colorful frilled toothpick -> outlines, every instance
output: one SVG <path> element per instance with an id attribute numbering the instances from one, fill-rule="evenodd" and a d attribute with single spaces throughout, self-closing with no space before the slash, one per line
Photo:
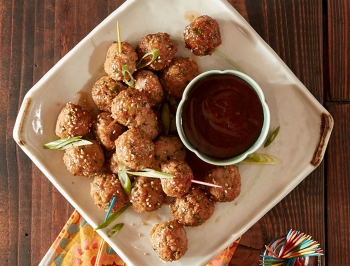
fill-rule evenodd
<path id="1" fill-rule="evenodd" d="M 323 255 L 323 252 L 318 242 L 313 240 L 311 236 L 301 232 L 291 229 L 286 236 L 278 239 L 269 245 L 266 245 L 266 251 L 263 256 L 261 254 L 262 259 L 260 265 L 263 266 L 306 266 L 305 261 L 306 257 L 319 256 Z"/>

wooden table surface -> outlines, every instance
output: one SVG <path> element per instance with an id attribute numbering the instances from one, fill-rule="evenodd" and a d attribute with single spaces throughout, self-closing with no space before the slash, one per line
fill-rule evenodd
<path id="1" fill-rule="evenodd" d="M 327 108 L 334 118 L 335 126 L 323 161 L 317 169 L 313 172 L 276 206 L 243 235 L 238 249 L 229 265 L 258 265 L 259 256 L 269 241 L 293 228 L 312 235 L 315 240 L 319 241 L 324 250 L 323 265 L 334 266 L 350 265 L 350 227 L 348 223 L 350 219 L 350 166 L 348 162 L 350 138 L 350 50 L 350 5 L 348 0 L 248 0 L 231 0 L 229 1 L 257 32 L 276 52 L 317 99 Z M 10 1 L 0 0 L 0 111 L 0 148 L 0 193 L 1 197 L 0 214 L 0 265 L 37 265 L 53 242 L 74 209 L 13 141 L 12 132 L 18 110 L 27 91 L 61 58 L 92 30 L 97 25 L 125 1 L 119 0 L 88 1 L 74 0 L 22 0 Z"/>

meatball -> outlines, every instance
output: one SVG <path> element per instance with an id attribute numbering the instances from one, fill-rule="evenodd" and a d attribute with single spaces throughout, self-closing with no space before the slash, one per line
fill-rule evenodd
<path id="1" fill-rule="evenodd" d="M 93 124 L 93 131 L 95 134 L 96 138 L 103 147 L 107 150 L 114 150 L 115 148 L 115 141 L 126 129 L 126 128 L 118 123 L 113 123 L 114 120 L 108 112 L 101 112 L 97 117 Z"/>
<path id="2" fill-rule="evenodd" d="M 65 151 L 63 158 L 64 163 L 69 171 L 74 175 L 79 176 L 91 177 L 100 172 L 104 164 L 104 154 L 102 149 L 99 143 L 95 140 L 91 140 L 92 144 L 90 145 L 78 146 L 74 146 L 67 149 Z"/>
<path id="3" fill-rule="evenodd" d="M 178 98 L 181 98 L 184 90 L 189 82 L 198 75 L 198 66 L 196 62 L 189 58 L 179 57 L 175 57 L 171 62 L 169 66 L 168 66 L 160 72 L 159 77 L 164 90 L 168 92 L 169 94 Z"/>
<path id="4" fill-rule="evenodd" d="M 154 142 L 155 146 L 154 159 L 154 168 L 152 169 L 158 170 L 162 169 L 161 168 L 161 163 L 171 160 L 177 160 L 184 161 L 186 156 L 186 151 L 185 147 L 181 141 L 177 136 L 168 135 L 166 136 L 161 136 L 156 140 Z"/>
<path id="5" fill-rule="evenodd" d="M 130 202 L 131 202 L 131 206 L 136 212 L 140 213 L 149 212 L 157 210 L 162 206 L 165 196 L 164 192 L 163 192 L 160 180 L 156 178 L 144 177 L 137 177 L 133 183 L 132 186 L 131 192 L 129 196 Z"/>
<path id="6" fill-rule="evenodd" d="M 111 110 L 112 112 L 112 117 L 117 120 L 120 124 L 124 125 L 130 128 L 137 128 L 143 131 L 148 136 L 153 140 L 158 134 L 160 129 L 159 125 L 158 118 L 155 113 L 152 109 L 145 94 L 134 89 L 130 88 L 121 92 L 113 101 Z"/>
<path id="7" fill-rule="evenodd" d="M 114 152 L 110 158 L 108 159 L 107 166 L 111 172 L 116 173 L 114 174 L 118 174 L 119 170 L 118 157 L 116 153 Z"/>
<path id="8" fill-rule="evenodd" d="M 111 77 L 107 76 L 103 76 L 96 82 L 92 88 L 91 95 L 92 93 L 92 98 L 95 103 L 100 110 L 108 112 L 111 112 L 111 107 L 113 99 L 117 96 L 120 91 L 127 89 L 127 86 L 123 83 L 122 82 L 113 80 Z"/>
<path id="9" fill-rule="evenodd" d="M 206 192 L 198 186 L 192 186 L 188 193 L 181 197 L 176 198 L 170 206 L 171 213 L 173 218 L 185 226 L 198 226 L 202 224 L 211 217 L 214 211 L 214 201 L 210 199 Z"/>
<path id="10" fill-rule="evenodd" d="M 183 34 L 186 48 L 190 49 L 194 55 L 199 56 L 211 55 L 215 50 L 222 42 L 221 38 L 220 29 L 218 22 L 214 19 L 206 15 L 198 17 L 184 29 Z"/>
<path id="11" fill-rule="evenodd" d="M 114 43 L 108 48 L 106 58 L 104 65 L 104 69 L 107 74 L 113 79 L 117 81 L 128 80 L 131 78 L 123 75 L 123 67 L 125 67 L 129 72 L 131 74 L 136 71 L 136 65 L 138 57 L 133 47 L 129 43 L 125 42 L 121 42 L 121 53 L 119 50 L 118 43 Z"/>
<path id="12" fill-rule="evenodd" d="M 139 59 L 140 59 L 146 54 L 156 49 L 159 49 L 159 53 L 157 58 L 150 64 L 146 68 L 157 71 L 162 69 L 168 65 L 177 52 L 177 48 L 170 39 L 170 34 L 160 32 L 155 34 L 149 34 L 141 39 L 139 44 L 137 45 L 136 49 Z M 145 57 L 144 62 L 148 62 L 152 59 L 152 55 Z"/>
<path id="13" fill-rule="evenodd" d="M 188 192 L 191 186 L 191 181 L 194 177 L 193 178 L 193 173 L 189 165 L 184 161 L 171 160 L 161 164 L 161 171 L 169 174 L 173 175 L 173 178 L 161 178 L 161 182 L 163 190 L 168 196 L 175 197 L 179 197 L 183 195 Z"/>
<path id="14" fill-rule="evenodd" d="M 241 183 L 241 179 L 239 171 L 237 166 L 231 165 L 229 166 L 220 166 L 208 171 L 205 178 L 205 181 L 211 183 L 221 186 L 222 188 L 211 187 L 207 186 L 206 189 L 207 191 L 215 201 L 222 202 L 230 202 L 237 198 L 240 193 Z"/>
<path id="15" fill-rule="evenodd" d="M 116 154 L 118 163 L 123 163 L 126 167 L 137 171 L 148 167 L 152 164 L 154 157 L 154 145 L 151 139 L 141 131 L 137 129 L 129 129 L 121 135 L 118 138 L 115 143 L 116 145 Z"/>
<path id="16" fill-rule="evenodd" d="M 163 99 L 164 93 L 158 77 L 156 74 L 151 71 L 147 70 L 140 70 L 134 75 L 135 81 L 135 89 L 136 89 L 145 93 L 149 101 L 151 107 L 155 106 L 161 103 Z"/>
<path id="17" fill-rule="evenodd" d="M 57 119 L 55 132 L 58 137 L 62 138 L 66 138 L 76 136 L 83 136 L 89 133 L 92 122 L 92 118 L 91 114 L 80 106 L 72 103 L 67 103 L 61 111 Z"/>
<path id="18" fill-rule="evenodd" d="M 103 173 L 96 176 L 91 184 L 91 189 L 90 193 L 96 205 L 101 209 L 106 211 L 110 208 L 110 204 L 114 196 L 116 196 L 116 200 L 112 208 L 112 213 L 119 211 L 128 201 L 128 197 L 124 191 L 118 178 L 115 174 L 111 173 Z"/>
<path id="19" fill-rule="evenodd" d="M 155 225 L 152 229 L 150 233 L 151 244 L 153 249 L 159 254 L 159 258 L 165 262 L 169 262 L 177 260 L 181 258 L 186 252 L 188 248 L 188 243 L 187 234 L 185 229 L 182 225 L 177 222 L 172 220 L 173 221 L 166 221 Z"/>

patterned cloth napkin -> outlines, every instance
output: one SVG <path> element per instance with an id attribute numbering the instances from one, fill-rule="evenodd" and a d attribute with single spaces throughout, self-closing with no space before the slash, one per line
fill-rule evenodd
<path id="1" fill-rule="evenodd" d="M 118 255 L 98 234 L 85 220 L 79 213 L 75 210 L 58 236 L 38 266 L 62 266 L 71 265 L 75 266 L 82 265 L 87 266 L 89 265 L 94 266 L 97 258 L 99 255 L 99 264 L 103 266 L 127 266 Z M 205 266 L 226 266 L 230 261 L 235 251 L 240 239 L 238 239 L 224 250 Z M 100 245 L 103 241 L 104 244 L 101 249 Z"/>

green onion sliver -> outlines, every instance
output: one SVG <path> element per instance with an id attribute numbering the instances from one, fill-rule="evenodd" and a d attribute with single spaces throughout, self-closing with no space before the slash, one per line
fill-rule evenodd
<path id="1" fill-rule="evenodd" d="M 269 146 L 274 140 L 277 136 L 279 132 L 280 128 L 280 126 L 278 126 L 271 134 L 266 141 L 264 145 L 265 148 Z"/>
<path id="2" fill-rule="evenodd" d="M 132 75 L 126 65 L 122 65 L 122 70 L 123 80 L 129 87 L 133 88 L 134 86 L 134 79 Z M 129 76 L 129 79 L 126 77 Z"/>
<path id="3" fill-rule="evenodd" d="M 131 182 L 129 177 L 128 176 L 127 171 L 123 170 L 119 170 L 118 173 L 118 177 L 124 190 L 127 195 L 130 195 L 131 191 Z"/>
<path id="4" fill-rule="evenodd" d="M 109 238 L 113 237 L 121 230 L 124 225 L 124 223 L 120 223 L 116 224 L 110 231 L 109 230 L 107 234 Z"/>
<path id="5" fill-rule="evenodd" d="M 97 230 L 107 227 L 110 224 L 122 214 L 129 206 L 129 204 L 124 206 L 119 210 L 120 211 L 111 214 L 106 221 L 103 222 L 94 229 Z"/>
<path id="6" fill-rule="evenodd" d="M 141 58 L 137 64 L 137 69 L 140 69 L 145 67 L 149 65 L 154 61 L 155 61 L 158 56 L 159 56 L 159 51 L 161 50 L 157 49 L 155 49 L 147 53 Z M 142 62 L 146 57 L 150 56 L 151 54 L 152 56 L 151 60 L 145 63 L 142 63 Z"/>
<path id="7" fill-rule="evenodd" d="M 141 176 L 155 178 L 173 178 L 174 176 L 170 174 L 162 172 L 157 171 L 152 169 L 145 168 L 140 171 L 136 172 L 133 172 L 127 171 L 127 173 L 137 176 Z"/>
<path id="8" fill-rule="evenodd" d="M 276 165 L 284 163 L 281 160 L 274 156 L 266 154 L 258 153 L 254 153 L 252 154 L 251 154 L 240 163 L 253 164 L 272 165 Z"/>
<path id="9" fill-rule="evenodd" d="M 81 140 L 82 136 L 74 136 L 76 137 L 72 137 L 64 138 L 54 141 L 44 144 L 43 148 L 45 149 L 58 150 L 64 150 L 74 146 L 92 145 L 92 142 L 82 139 Z"/>

